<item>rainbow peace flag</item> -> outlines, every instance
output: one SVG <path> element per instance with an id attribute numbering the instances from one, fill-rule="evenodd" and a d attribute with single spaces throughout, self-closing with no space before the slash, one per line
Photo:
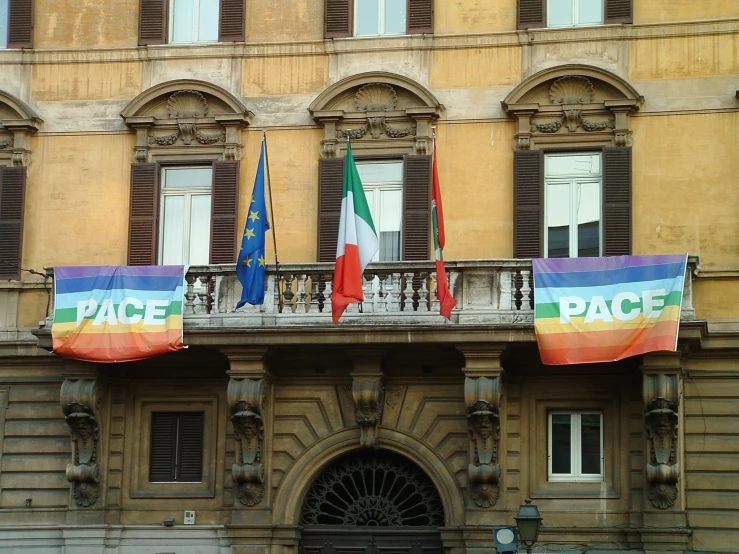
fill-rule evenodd
<path id="1" fill-rule="evenodd" d="M 553 365 L 603 362 L 619 360 L 627 357 L 660 350 L 675 351 L 676 347 L 687 259 L 687 255 L 657 255 L 581 258 L 534 259 L 535 327 L 538 346 L 543 363 Z"/>
<path id="2" fill-rule="evenodd" d="M 183 348 L 182 306 L 185 266 L 74 266 L 76 267 L 54 267 L 55 308 L 52 329 L 53 351 L 62 356 L 85 361 L 110 363 L 139 360 Z"/>

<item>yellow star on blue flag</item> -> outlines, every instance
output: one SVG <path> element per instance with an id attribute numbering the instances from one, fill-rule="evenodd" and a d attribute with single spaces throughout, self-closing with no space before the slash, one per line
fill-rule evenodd
<path id="1" fill-rule="evenodd" d="M 265 234 L 269 226 L 266 209 L 264 165 L 266 144 L 263 139 L 259 163 L 256 174 L 252 196 L 236 267 L 237 276 L 243 287 L 242 296 L 236 306 L 237 309 L 248 303 L 255 305 L 263 305 L 265 292 Z"/>

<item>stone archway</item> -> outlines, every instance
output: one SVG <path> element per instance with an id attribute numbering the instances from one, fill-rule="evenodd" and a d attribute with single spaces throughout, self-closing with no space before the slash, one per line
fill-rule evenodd
<path id="1" fill-rule="evenodd" d="M 431 480 L 420 467 L 404 456 L 385 450 L 355 450 L 339 456 L 326 466 L 311 485 L 303 503 L 300 522 L 303 527 L 300 551 L 309 554 L 331 554 L 372 553 L 388 550 L 401 554 L 440 554 L 444 549 L 439 528 L 445 521 L 442 499 Z"/>

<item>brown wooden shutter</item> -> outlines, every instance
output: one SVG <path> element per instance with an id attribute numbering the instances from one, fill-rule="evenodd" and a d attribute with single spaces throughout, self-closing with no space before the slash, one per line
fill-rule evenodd
<path id="1" fill-rule="evenodd" d="M 521 150 L 514 153 L 514 258 L 537 258 L 543 256 L 542 248 L 543 208 L 543 152 L 539 150 Z"/>
<path id="2" fill-rule="evenodd" d="M 603 198 L 603 256 L 629 255 L 631 251 L 631 147 L 613 147 L 603 149 Z"/>
<path id="3" fill-rule="evenodd" d="M 429 259 L 430 196 L 431 182 L 431 156 L 406 155 L 404 159 L 403 209 L 402 260 L 407 261 Z"/>
<path id="4" fill-rule="evenodd" d="M 169 0 L 140 0 L 139 25 L 139 45 L 150 45 L 165 44 L 167 41 L 168 7 Z"/>
<path id="5" fill-rule="evenodd" d="M 245 39 L 245 0 L 221 0 L 220 4 L 219 25 L 219 42 L 243 42 Z"/>
<path id="6" fill-rule="evenodd" d="M 434 5 L 434 0 L 408 0 L 408 7 L 407 30 L 408 34 L 428 34 L 433 33 Z"/>
<path id="7" fill-rule="evenodd" d="M 178 482 L 201 482 L 202 474 L 203 446 L 204 420 L 204 412 L 180 413 L 179 444 L 179 456 L 177 473 L 176 477 Z"/>
<path id="8" fill-rule="evenodd" d="M 20 279 L 20 271 L 22 251 L 23 226 L 26 177 L 26 167 L 2 167 L 0 171 L 0 280 L 15 280 Z"/>
<path id="9" fill-rule="evenodd" d="M 325 13 L 324 38 L 344 38 L 352 36 L 353 30 L 353 6 L 354 0 L 325 0 Z"/>
<path id="10" fill-rule="evenodd" d="M 319 161 L 319 197 L 318 220 L 318 262 L 324 262 L 335 261 L 343 190 L 344 163 L 346 158 L 324 158 Z"/>
<path id="11" fill-rule="evenodd" d="M 214 161 L 213 166 L 213 173 L 211 223 L 210 264 L 236 263 L 236 243 L 239 191 L 239 161 Z"/>
<path id="12" fill-rule="evenodd" d="M 618 24 L 620 23 L 629 24 L 633 23 L 633 15 L 632 0 L 605 0 L 605 13 L 604 24 Z"/>
<path id="13" fill-rule="evenodd" d="M 177 432 L 177 413 L 161 412 L 156 412 L 151 414 L 152 419 L 150 441 L 150 459 L 149 482 L 170 482 L 175 481 L 175 459 Z"/>
<path id="14" fill-rule="evenodd" d="M 33 0 L 10 0 L 9 9 L 8 32 L 8 48 L 33 48 L 33 26 L 34 4 Z"/>
<path id="15" fill-rule="evenodd" d="M 518 29 L 541 28 L 546 26 L 546 0 L 518 0 L 518 8 L 517 27 Z"/>
<path id="16" fill-rule="evenodd" d="M 128 254 L 128 265 L 157 265 L 157 247 L 159 198 L 158 167 L 156 163 L 144 163 L 142 164 L 132 164 L 131 173 L 131 185 Z"/>

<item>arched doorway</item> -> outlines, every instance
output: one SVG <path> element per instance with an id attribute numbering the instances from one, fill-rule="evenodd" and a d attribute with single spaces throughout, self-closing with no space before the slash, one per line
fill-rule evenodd
<path id="1" fill-rule="evenodd" d="M 396 453 L 380 450 L 372 451 L 362 450 L 343 455 L 330 464 L 311 485 L 303 505 L 301 523 L 304 527 L 301 540 L 301 551 L 305 554 L 442 554 L 443 547 L 438 527 L 444 525 L 444 512 L 440 496 L 428 476 L 414 463 Z"/>

